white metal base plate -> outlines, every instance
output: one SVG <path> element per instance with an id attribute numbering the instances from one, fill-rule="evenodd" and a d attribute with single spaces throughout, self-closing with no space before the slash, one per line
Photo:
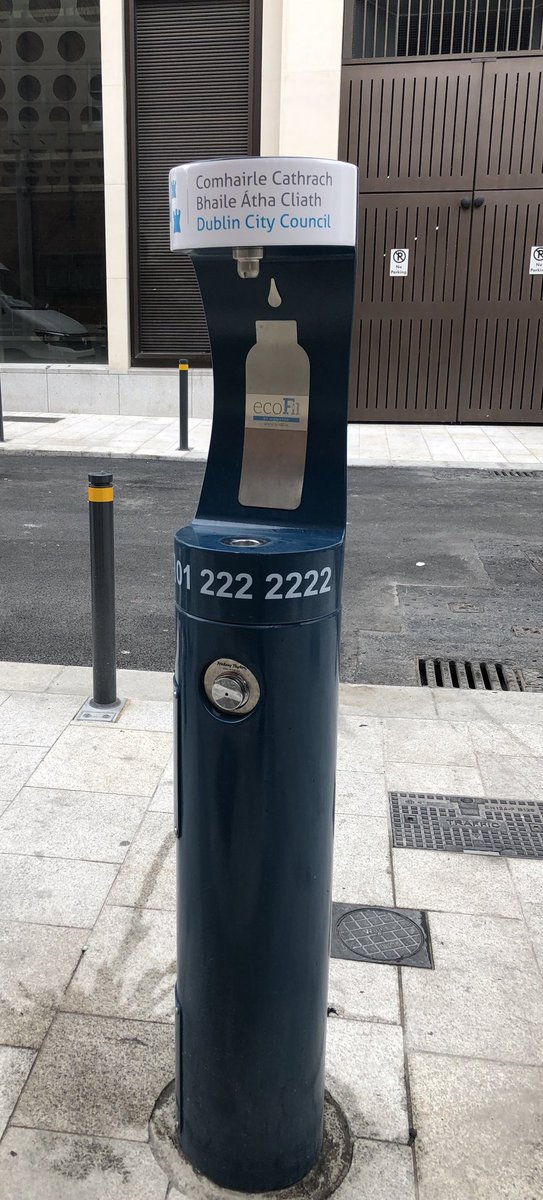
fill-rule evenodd
<path id="1" fill-rule="evenodd" d="M 112 723 L 116 721 L 126 704 L 126 700 L 117 699 L 113 705 L 102 705 L 96 704 L 92 698 L 88 698 L 75 716 L 74 720 L 79 721 L 105 723 Z"/>

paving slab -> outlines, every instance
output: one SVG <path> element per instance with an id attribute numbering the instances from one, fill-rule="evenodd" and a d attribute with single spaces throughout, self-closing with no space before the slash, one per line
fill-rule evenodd
<path id="1" fill-rule="evenodd" d="M 404 1077 L 404 1057 L 403 1032 L 399 1026 L 357 1021 L 351 1021 L 330 1017 L 327 1026 L 327 1052 L 326 1059 L 329 1090 L 344 1110 L 353 1136 L 407 1143 L 409 1136 Z"/>
<path id="2" fill-rule="evenodd" d="M 74 1011 L 158 1021 L 174 1021 L 173 991 L 176 971 L 175 956 L 175 913 L 169 912 L 106 905 L 89 938 L 88 947 L 65 996 L 63 1007 Z"/>
<path id="3" fill-rule="evenodd" d="M 539 758 L 495 756 L 478 753 L 478 763 L 486 795 L 490 797 L 505 799 L 540 799 L 543 792 L 543 761 Z"/>
<path id="4" fill-rule="evenodd" d="M 399 1025 L 401 1020 L 399 999 L 398 972 L 394 966 L 330 958 L 329 970 L 328 1006 L 333 1008 L 338 1017 L 352 1020 L 375 1021 Z"/>
<path id="5" fill-rule="evenodd" d="M 458 914 L 454 912 L 432 912 L 430 916 L 433 943 L 436 961 L 442 969 L 457 968 L 463 963 L 474 968 L 479 964 L 505 969 L 507 964 L 527 973 L 535 971 L 535 962 L 523 920 L 504 918 L 482 914 Z"/>
<path id="6" fill-rule="evenodd" d="M 374 1142 L 363 1139 L 357 1139 L 354 1144 L 352 1165 L 344 1182 L 334 1194 L 335 1200 L 415 1200 L 416 1196 L 413 1165 L 413 1155 L 410 1147 L 386 1142 Z"/>
<path id="7" fill-rule="evenodd" d="M 523 906 L 523 912 L 534 952 L 541 971 L 543 972 L 543 903 L 538 904 L 526 903 Z"/>
<path id="8" fill-rule="evenodd" d="M 355 708 L 367 716 L 386 716 L 391 719 L 395 716 L 403 716 L 420 720 L 437 720 L 437 712 L 435 704 L 435 692 L 430 688 L 397 688 L 393 685 L 388 686 L 386 691 L 374 684 L 340 683 L 340 703 L 342 708 Z"/>
<path id="9" fill-rule="evenodd" d="M 382 770 L 384 765 L 383 752 L 383 728 L 381 720 L 358 713 L 353 714 L 351 710 L 340 709 L 338 717 L 338 734 L 337 765 L 340 770 L 349 770 L 363 771 L 367 769 Z"/>
<path id="10" fill-rule="evenodd" d="M 167 1180 L 147 1145 L 108 1138 L 82 1137 L 46 1131 L 11 1127 L 0 1147 L 0 1190 L 3 1200 L 165 1200 Z"/>
<path id="11" fill-rule="evenodd" d="M 427 792 L 449 795 L 463 795 L 484 796 L 484 787 L 478 767 L 468 767 L 448 765 L 425 764 L 388 761 L 385 774 L 388 791 L 405 791 L 423 793 Z"/>
<path id="12" fill-rule="evenodd" d="M 34 693 L 45 690 L 53 681 L 60 671 L 60 667 L 56 665 L 7 661 L 0 661 L 0 687 L 9 693 L 21 690 Z"/>
<path id="13" fill-rule="evenodd" d="M 167 762 L 160 779 L 160 783 L 168 782 L 173 783 L 174 777 L 174 756 L 172 751 Z"/>
<path id="14" fill-rule="evenodd" d="M 535 758 L 543 758 L 543 727 L 538 724 L 528 724 L 524 725 L 518 722 L 511 722 L 503 720 L 499 722 L 481 721 L 472 720 L 470 724 L 470 732 L 473 744 L 477 755 L 517 757 L 525 755 Z"/>
<path id="15" fill-rule="evenodd" d="M 92 926 L 105 901 L 117 870 L 117 865 L 68 859 L 40 858 L 29 855 L 1 854 L 0 859 L 0 919 L 48 925 L 71 926 L 85 928 Z"/>
<path id="16" fill-rule="evenodd" d="M 415 1189 L 413 1167 L 413 1156 L 410 1147 L 391 1143 L 374 1142 L 357 1138 L 354 1142 L 352 1162 L 348 1174 L 337 1190 L 333 1192 L 334 1200 L 415 1200 Z M 168 1200 L 197 1200 L 218 1200 L 222 1197 L 226 1200 L 242 1200 L 243 1193 L 225 1190 L 205 1181 L 204 1177 L 195 1174 L 190 1181 L 190 1185 L 182 1191 L 173 1186 L 168 1193 Z M 283 1192 L 259 1193 L 262 1198 L 283 1196 Z M 313 1194 L 308 1191 L 307 1200 Z"/>
<path id="17" fill-rule="evenodd" d="M 385 778 L 384 772 L 369 769 L 364 771 L 346 770 L 338 770 L 336 776 L 336 811 L 354 815 L 387 817 L 388 805 Z"/>
<path id="18" fill-rule="evenodd" d="M 35 1059 L 35 1051 L 28 1049 L 0 1045 L 0 1140 L 5 1129 L 17 1100 Z M 0 1171 L 0 1194 L 2 1194 L 1 1175 Z"/>
<path id="19" fill-rule="evenodd" d="M 340 812 L 336 815 L 332 893 L 334 900 L 349 903 L 388 905 L 393 903 L 392 876 L 390 861 L 388 826 L 385 818 L 371 817 L 357 817 Z"/>
<path id="20" fill-rule="evenodd" d="M 51 747 L 76 713 L 79 705 L 73 698 L 59 695 L 51 696 L 40 692 L 32 693 L 14 693 L 2 704 L 2 718 L 0 724 L 0 744 L 23 744 L 29 746 Z"/>
<path id="21" fill-rule="evenodd" d="M 99 1136 L 146 1142 L 148 1120 L 156 1099 L 171 1078 L 174 1059 L 174 1032 L 172 1026 L 138 1021 L 126 1021 L 59 1012 L 55 1018 L 36 1060 L 32 1073 L 12 1117 L 12 1125 Z"/>
<path id="22" fill-rule="evenodd" d="M 172 822 L 173 820 L 174 798 L 174 787 L 173 780 L 161 781 L 154 792 L 152 799 L 149 805 L 149 812 L 161 812 L 169 814 Z"/>
<path id="23" fill-rule="evenodd" d="M 88 936 L 87 930 L 51 927 L 10 922 L 0 924 L 0 1042 L 21 1047 L 38 1048 L 62 999 L 64 991 L 80 958 Z"/>
<path id="24" fill-rule="evenodd" d="M 425 719 L 437 719 L 437 712 L 434 700 L 434 692 L 430 689 L 390 686 L 385 689 L 372 685 L 341 683 L 339 693 L 341 705 L 359 710 L 367 716 L 392 718 L 397 717 Z"/>
<path id="25" fill-rule="evenodd" d="M 398 848 L 392 850 L 392 859 L 396 902 L 399 907 L 416 908 L 439 911 L 476 914 L 480 913 L 507 917 L 520 918 L 522 914 L 505 858 L 488 858 L 478 855 L 437 851 L 402 849 Z"/>
<path id="26" fill-rule="evenodd" d="M 525 725 L 532 724 L 543 726 L 543 695 L 531 693 L 472 691 L 468 693 L 454 689 L 433 689 L 433 696 L 438 716 L 447 719 L 475 721 L 482 720 L 494 722 Z"/>
<path id="27" fill-rule="evenodd" d="M 517 859 L 508 859 L 509 872 L 514 884 L 516 892 L 522 904 L 543 904 L 543 860 Z"/>
<path id="28" fill-rule="evenodd" d="M 160 778 L 159 783 L 154 793 L 149 807 L 149 811 L 163 811 L 173 814 L 174 769 L 173 753 L 169 759 Z"/>
<path id="29" fill-rule="evenodd" d="M 469 726 L 464 723 L 455 723 L 441 720 L 437 726 L 432 722 L 416 719 L 384 719 L 384 748 L 387 762 L 439 765 L 450 765 L 462 767 L 476 767 L 477 764 L 469 733 Z"/>
<path id="30" fill-rule="evenodd" d="M 176 911 L 176 839 L 171 815 L 160 812 L 151 812 L 146 815 L 133 841 L 125 861 L 119 873 L 109 898 L 111 904 Z"/>
<path id="31" fill-rule="evenodd" d="M 416 1151 L 420 1200 L 536 1200 L 543 1195 L 543 1144 L 541 1138 L 543 1119 L 543 1072 L 541 1068 L 430 1054 L 412 1054 L 410 1058 L 410 1081 L 414 1123 L 417 1130 Z"/>
<path id="32" fill-rule="evenodd" d="M 117 672 L 118 691 L 121 696 L 132 700 L 171 701 L 173 686 L 172 682 L 173 668 L 171 672 L 136 670 L 120 668 Z M 83 699 L 92 693 L 92 667 L 65 666 L 53 668 L 57 673 L 47 687 L 47 691 L 76 694 Z"/>
<path id="33" fill-rule="evenodd" d="M 0 851 L 15 853 L 22 849 L 26 854 L 122 863 L 132 839 L 146 811 L 147 799 L 140 796 L 84 792 L 32 787 L 23 788 L 6 813 L 0 819 Z"/>
<path id="34" fill-rule="evenodd" d="M 167 732 L 173 739 L 173 702 L 171 698 L 166 701 L 129 699 L 122 711 L 117 724 L 118 729 L 131 729 L 155 732 Z"/>
<path id="35" fill-rule="evenodd" d="M 402 978 L 408 1052 L 419 1051 L 470 1056 L 505 1062 L 543 1064 L 543 992 L 540 975 L 524 922 L 507 920 L 503 918 L 431 913 L 430 922 L 435 972 L 402 969 Z"/>
<path id="36" fill-rule="evenodd" d="M 543 1024 L 541 975 L 511 972 L 504 979 L 504 972 L 487 967 L 476 970 L 439 972 L 434 975 L 431 984 L 421 979 L 423 972 L 410 971 L 404 987 L 408 1051 L 416 1050 L 453 1054 L 460 1048 L 464 1054 L 503 1062 L 543 1064 Z"/>
<path id="37" fill-rule="evenodd" d="M 114 728 L 104 728 L 73 725 L 61 735 L 51 751 L 47 754 L 32 778 L 32 785 L 40 787 L 52 787 L 150 797 L 157 785 L 165 765 L 171 753 L 171 736 L 166 733 L 152 733 Z"/>
<path id="38" fill-rule="evenodd" d="M 2 814 L 32 774 L 47 751 L 45 747 L 31 747 L 23 745 L 0 745 L 0 815 Z"/>

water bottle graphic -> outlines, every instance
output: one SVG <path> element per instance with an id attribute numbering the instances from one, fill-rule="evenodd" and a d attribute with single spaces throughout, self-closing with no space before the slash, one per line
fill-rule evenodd
<path id="1" fill-rule="evenodd" d="M 310 383 L 310 365 L 307 353 L 297 341 L 297 321 L 262 320 L 256 322 L 256 342 L 247 355 L 246 374 L 245 431 L 239 495 L 239 503 L 248 507 L 274 508 L 295 510 L 301 502 L 306 457 Z"/>

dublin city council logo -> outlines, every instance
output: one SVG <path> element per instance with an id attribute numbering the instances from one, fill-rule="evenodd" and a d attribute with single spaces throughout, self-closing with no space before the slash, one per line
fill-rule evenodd
<path id="1" fill-rule="evenodd" d="M 181 233 L 181 209 L 172 206 L 172 218 L 173 232 L 174 234 Z M 170 197 L 172 201 L 176 199 L 176 181 L 175 179 L 170 182 Z"/>

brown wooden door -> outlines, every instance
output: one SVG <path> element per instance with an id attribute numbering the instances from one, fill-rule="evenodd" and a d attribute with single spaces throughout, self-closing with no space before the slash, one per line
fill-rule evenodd
<path id="1" fill-rule="evenodd" d="M 541 57 L 485 62 L 474 195 L 481 206 L 473 209 L 458 419 L 464 421 L 499 423 L 540 423 L 543 410 L 543 376 L 541 365 L 543 350 L 543 276 L 529 274 L 531 247 L 543 245 L 543 123 L 539 109 L 543 100 L 543 61 Z"/>
<path id="2" fill-rule="evenodd" d="M 543 104 L 543 55 L 486 61 L 484 66 L 475 185 L 476 189 L 486 193 L 490 190 L 536 188 L 543 187 L 543 122 L 541 118 L 541 108 Z"/>
<path id="3" fill-rule="evenodd" d="M 344 69 L 340 156 L 358 164 L 360 197 L 359 224 L 359 260 L 356 293 L 350 419 L 357 421 L 456 421 L 460 363 L 467 276 L 467 258 L 471 213 L 460 208 L 461 198 L 472 193 L 475 167 L 476 131 L 482 76 L 481 64 L 462 61 L 418 63 L 398 62 Z M 409 249 L 408 277 L 390 277 L 390 253 L 394 247 Z"/>
<path id="4" fill-rule="evenodd" d="M 477 121 L 479 109 L 481 81 L 481 64 L 458 60 L 421 63 L 396 61 L 342 69 L 342 84 L 339 158 L 359 165 L 359 193 L 377 192 L 386 194 L 399 192 L 442 191 L 473 188 Z"/>
<path id="5" fill-rule="evenodd" d="M 542 406 L 539 363 L 543 345 L 540 329 L 543 277 L 529 275 L 530 247 L 543 243 L 543 169 L 543 122 L 537 112 L 543 104 L 543 57 L 535 56 L 511 59 L 374 64 L 344 69 L 342 107 L 342 157 L 358 163 L 360 174 L 360 254 L 356 298 L 350 419 L 360 421 L 541 421 Z M 389 277 L 390 250 L 395 246 L 409 249 L 409 275 L 405 278 Z"/>
<path id="6" fill-rule="evenodd" d="M 450 192 L 392 196 L 372 195 L 360 197 L 359 259 L 355 306 L 355 359 L 352 378 L 351 419 L 370 421 L 387 420 L 452 421 L 456 416 L 468 258 L 463 249 L 469 242 L 470 213 L 460 207 L 461 191 L 452 204 Z M 409 250 L 409 274 L 405 277 L 390 277 L 390 247 L 401 247 Z"/>
<path id="7" fill-rule="evenodd" d="M 531 246 L 543 245 L 543 194 L 541 190 L 487 192 L 484 205 L 473 210 L 471 243 L 458 415 L 460 421 L 500 423 L 540 423 L 543 410 L 543 373 L 541 369 L 543 305 L 543 276 L 529 274 Z"/>

